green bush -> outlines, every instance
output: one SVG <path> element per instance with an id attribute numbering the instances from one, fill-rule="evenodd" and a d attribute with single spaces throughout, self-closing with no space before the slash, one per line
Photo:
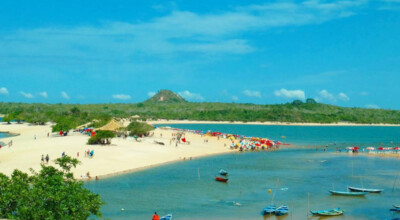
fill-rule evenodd
<path id="1" fill-rule="evenodd" d="M 72 167 L 76 167 L 79 161 L 68 156 L 56 160 L 56 162 L 62 169 L 62 171 L 52 166 L 42 166 L 39 173 L 32 172 L 31 176 L 19 170 L 14 170 L 11 178 L 1 173 L 0 174 L 0 219 L 64 219 L 66 220 L 85 219 L 92 215 L 101 216 L 100 207 L 104 204 L 101 200 L 100 196 L 92 192 L 85 188 L 83 182 L 75 180 L 70 170 Z"/>
<path id="2" fill-rule="evenodd" d="M 102 144 L 111 144 L 111 139 L 115 137 L 115 136 L 114 132 L 105 130 L 106 131 L 97 131 L 95 135 L 93 137 L 89 138 L 88 143 L 89 145 Z"/>

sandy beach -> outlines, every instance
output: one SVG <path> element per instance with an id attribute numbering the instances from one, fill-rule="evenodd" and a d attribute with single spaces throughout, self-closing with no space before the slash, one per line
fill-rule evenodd
<path id="1" fill-rule="evenodd" d="M 184 120 L 168 120 L 163 119 L 159 120 L 147 121 L 147 123 L 154 124 L 234 124 L 255 125 L 272 125 L 293 126 L 383 126 L 396 127 L 400 126 L 400 124 L 360 124 L 343 122 L 333 123 L 305 123 L 283 122 L 248 122 L 232 121 L 234 122 L 228 121 L 206 121 Z"/>
<path id="2" fill-rule="evenodd" d="M 143 138 L 140 143 L 133 139 L 114 138 L 111 145 L 86 145 L 89 137 L 78 132 L 72 132 L 67 136 L 60 136 L 55 133 L 46 136 L 51 130 L 51 125 L 40 126 L 36 126 L 25 124 L 12 124 L 0 123 L 0 132 L 7 132 L 20 134 L 18 136 L 3 138 L 0 141 L 7 143 L 12 140 L 13 144 L 11 147 L 5 146 L 0 149 L 0 172 L 9 175 L 16 169 L 26 172 L 31 168 L 37 171 L 40 170 L 41 156 L 48 154 L 50 158 L 49 165 L 54 165 L 53 160 L 61 156 L 63 152 L 70 156 L 77 158 L 81 161 L 81 164 L 73 170 L 75 177 L 79 178 L 89 172 L 92 177 L 98 176 L 100 178 L 125 173 L 156 166 L 176 161 L 194 159 L 200 157 L 231 152 L 233 151 L 229 149 L 229 140 L 225 139 L 218 140 L 214 137 L 207 137 L 209 141 L 205 143 L 203 138 L 199 135 L 188 133 L 185 135 L 190 144 L 180 144 L 176 147 L 174 143 L 170 144 L 170 140 L 172 136 L 172 130 L 155 129 L 153 137 Z M 85 157 L 84 154 L 86 150 L 94 150 L 94 158 Z M 164 142 L 165 145 L 154 144 L 156 143 L 153 141 Z"/>

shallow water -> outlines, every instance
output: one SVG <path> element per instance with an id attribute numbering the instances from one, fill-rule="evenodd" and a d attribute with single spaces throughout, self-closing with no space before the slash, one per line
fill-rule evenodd
<path id="1" fill-rule="evenodd" d="M 400 179 L 396 180 L 399 174 L 400 161 L 395 158 L 382 158 L 341 153 L 315 151 L 315 149 L 286 149 L 281 151 L 271 152 L 255 152 L 235 153 L 180 162 L 139 172 L 87 183 L 87 187 L 95 192 L 100 194 L 107 203 L 102 209 L 104 217 L 112 219 L 150 219 L 154 210 L 162 215 L 173 212 L 174 219 L 275 219 L 274 216 L 264 217 L 259 214 L 262 208 L 269 204 L 273 198 L 276 205 L 287 204 L 290 208 L 290 215 L 278 219 L 306 219 L 308 210 L 308 193 L 310 197 L 309 206 L 311 210 L 316 210 L 340 207 L 345 210 L 345 215 L 334 219 L 389 219 L 400 216 L 389 211 L 393 204 L 400 204 Z M 398 141 L 398 128 L 392 128 L 373 127 L 373 129 L 356 127 L 345 127 L 345 131 L 329 127 L 328 131 L 320 131 L 311 144 L 324 144 L 333 140 L 332 130 L 343 134 L 341 138 L 335 136 L 341 141 L 363 143 L 365 144 Z M 373 188 L 384 188 L 384 192 L 380 194 L 370 194 L 360 198 L 356 197 L 332 196 L 327 190 L 346 190 L 347 186 L 361 186 Z M 318 128 L 308 127 L 303 128 L 280 126 L 287 138 L 294 141 L 302 135 L 296 132 L 302 130 L 303 134 L 307 134 L 305 139 L 309 140 Z M 263 132 L 251 126 L 246 125 L 242 127 L 232 127 L 228 126 L 221 129 L 210 129 L 227 132 L 231 129 L 236 129 L 239 134 L 258 136 L 263 136 Z M 214 178 L 220 168 L 228 169 L 229 173 L 229 180 L 227 184 L 216 182 Z M 281 132 L 269 131 L 270 137 L 274 135 L 281 136 Z M 371 134 L 380 135 L 380 138 L 364 137 Z M 243 206 L 234 206 L 232 201 L 239 202 Z M 269 189 L 273 190 L 271 194 L 267 193 Z M 120 213 L 121 208 L 126 210 Z M 349 131 L 354 135 L 348 135 Z"/>
<path id="2" fill-rule="evenodd" d="M 0 138 L 4 138 L 12 136 L 8 133 L 4 133 L 0 132 Z"/>

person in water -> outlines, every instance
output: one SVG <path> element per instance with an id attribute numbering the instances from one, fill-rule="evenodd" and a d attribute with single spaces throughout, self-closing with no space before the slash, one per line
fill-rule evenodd
<path id="1" fill-rule="evenodd" d="M 160 220 L 160 218 L 158 214 L 156 213 L 158 212 L 155 212 L 152 218 L 152 220 Z"/>

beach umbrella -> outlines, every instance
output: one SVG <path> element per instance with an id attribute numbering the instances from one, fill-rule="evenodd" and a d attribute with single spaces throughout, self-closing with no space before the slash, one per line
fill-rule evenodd
<path id="1" fill-rule="evenodd" d="M 383 147 L 379 147 L 378 150 L 383 150 Z"/>

